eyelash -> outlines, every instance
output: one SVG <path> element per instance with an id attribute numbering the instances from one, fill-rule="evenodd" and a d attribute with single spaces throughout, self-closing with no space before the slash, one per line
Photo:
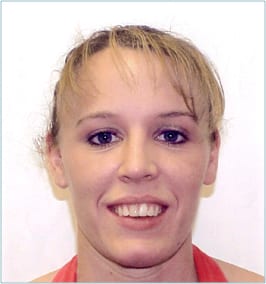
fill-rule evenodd
<path id="1" fill-rule="evenodd" d="M 102 148 L 111 146 L 112 145 L 121 141 L 122 141 L 122 138 L 118 135 L 116 131 L 106 129 L 108 130 L 102 130 L 88 136 L 87 141 L 91 146 L 98 147 L 102 147 Z M 178 130 L 172 129 L 163 129 L 165 130 L 161 130 L 155 135 L 155 140 L 160 142 L 165 143 L 170 146 L 174 146 L 182 144 L 188 141 L 188 139 L 187 135 L 183 132 Z M 164 140 L 169 139 L 168 142 Z"/>
<path id="2" fill-rule="evenodd" d="M 188 141 L 188 138 L 186 134 L 181 131 L 173 129 L 166 129 L 161 131 L 160 130 L 159 135 L 158 134 L 156 140 L 167 144 L 170 146 L 174 146 L 177 145 L 182 144 Z M 165 140 L 168 134 L 168 138 L 170 141 L 161 140 L 159 137 L 163 137 Z"/>
<path id="3" fill-rule="evenodd" d="M 107 147 L 122 140 L 122 138 L 120 138 L 116 131 L 112 130 L 102 130 L 100 131 L 88 136 L 87 141 L 91 146 L 100 147 Z M 115 141 L 111 141 L 110 138 L 113 139 L 111 138 L 115 137 Z M 104 141 L 100 141 L 101 139 L 106 140 Z M 94 141 L 96 139 L 99 141 Z"/>

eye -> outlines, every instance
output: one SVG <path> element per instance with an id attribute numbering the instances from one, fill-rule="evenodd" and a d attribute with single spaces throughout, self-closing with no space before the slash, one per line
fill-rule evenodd
<path id="1" fill-rule="evenodd" d="M 88 137 L 87 141 L 92 145 L 95 146 L 104 146 L 117 142 L 121 140 L 117 135 L 115 132 L 111 131 L 100 131 Z"/>
<path id="2" fill-rule="evenodd" d="M 187 140 L 187 139 L 186 135 L 181 132 L 177 130 L 164 130 L 157 136 L 157 140 L 164 142 L 168 144 L 181 144 L 186 142 Z"/>

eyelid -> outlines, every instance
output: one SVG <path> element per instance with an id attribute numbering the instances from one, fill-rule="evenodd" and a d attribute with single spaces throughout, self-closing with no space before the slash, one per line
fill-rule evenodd
<path id="1" fill-rule="evenodd" d="M 156 131 L 156 132 L 154 136 L 157 141 L 165 143 L 172 145 L 176 145 L 181 144 L 187 142 L 189 138 L 186 130 L 175 127 L 163 127 Z M 185 141 L 175 142 L 167 141 L 163 141 L 157 138 L 162 135 L 167 131 L 171 132 L 177 132 L 184 140 Z"/>
<path id="2" fill-rule="evenodd" d="M 180 133 L 182 135 L 187 138 L 189 137 L 189 132 L 185 129 L 183 127 L 173 126 L 166 125 L 166 126 L 159 127 L 157 131 L 155 132 L 155 136 L 161 134 L 166 131 L 176 131 Z"/>
<path id="3" fill-rule="evenodd" d="M 86 135 L 86 142 L 90 144 L 90 146 L 97 147 L 109 147 L 115 143 L 116 143 L 122 140 L 122 138 L 118 131 L 116 129 L 108 128 L 104 128 L 102 129 L 98 129 Z M 110 133 L 110 134 L 115 136 L 118 138 L 117 141 L 112 141 L 109 143 L 105 143 L 101 144 L 101 143 L 98 144 L 91 141 L 93 139 L 102 133 Z"/>

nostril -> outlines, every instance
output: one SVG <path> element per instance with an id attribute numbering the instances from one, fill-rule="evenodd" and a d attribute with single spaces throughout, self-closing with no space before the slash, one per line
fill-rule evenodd
<path id="1" fill-rule="evenodd" d="M 127 176 L 121 176 L 121 178 L 120 178 L 123 182 L 128 183 L 130 180 L 131 179 Z"/>
<path id="2" fill-rule="evenodd" d="M 152 179 L 152 175 L 148 174 L 149 175 L 145 175 L 144 178 L 147 180 L 151 180 Z"/>
<path id="3" fill-rule="evenodd" d="M 120 176 L 120 180 L 124 182 L 125 183 L 133 182 L 142 181 L 148 181 L 153 179 L 153 176 L 150 174 L 146 174 L 148 175 L 143 175 L 142 177 L 138 177 L 138 178 L 130 176 L 124 175 Z"/>

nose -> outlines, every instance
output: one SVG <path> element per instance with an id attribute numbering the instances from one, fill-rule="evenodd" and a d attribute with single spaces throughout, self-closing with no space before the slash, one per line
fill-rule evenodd
<path id="1" fill-rule="evenodd" d="M 152 147 L 149 146 L 148 143 L 137 137 L 136 138 L 126 142 L 124 145 L 122 153 L 121 162 L 120 166 L 118 170 L 119 179 L 124 182 L 129 183 L 139 183 L 143 181 L 149 181 L 155 179 L 158 175 L 158 169 L 157 165 L 155 161 L 156 153 L 153 153 Z"/>

